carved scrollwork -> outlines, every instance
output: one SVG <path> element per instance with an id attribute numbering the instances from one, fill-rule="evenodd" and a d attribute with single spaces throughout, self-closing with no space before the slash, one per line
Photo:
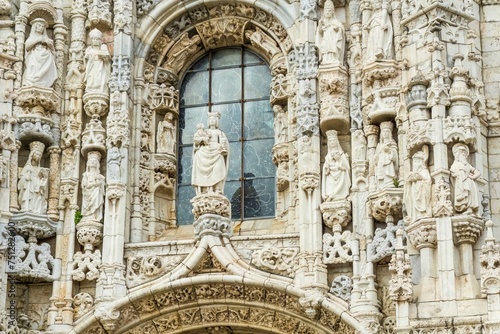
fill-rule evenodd
<path id="1" fill-rule="evenodd" d="M 207 214 L 205 213 L 198 217 L 193 224 L 194 232 L 196 237 L 200 238 L 204 235 L 213 235 L 218 236 L 229 237 L 232 235 L 232 231 L 233 225 L 230 219 L 216 214 Z"/>
<path id="2" fill-rule="evenodd" d="M 368 260 L 372 262 L 377 262 L 394 253 L 396 249 L 397 240 L 396 239 L 396 231 L 403 228 L 403 222 L 401 219 L 396 226 L 392 223 L 388 223 L 386 228 L 377 228 L 374 236 L 372 242 L 368 244 L 367 252 Z"/>
<path id="3" fill-rule="evenodd" d="M 89 312 L 94 305 L 94 301 L 93 297 L 89 294 L 85 292 L 80 292 L 82 293 L 79 293 L 73 297 L 73 303 L 75 315 L 76 320 L 77 319 Z"/>
<path id="4" fill-rule="evenodd" d="M 160 275 L 173 269 L 182 261 L 182 257 L 178 256 L 170 257 L 166 257 L 154 255 L 149 256 L 143 256 L 131 257 L 127 259 L 126 279 L 127 287 L 132 288 L 152 280 L 156 278 Z"/>
<path id="5" fill-rule="evenodd" d="M 15 251 L 15 265 L 14 272 L 16 272 L 19 277 L 26 277 L 45 280 L 46 281 L 53 281 L 58 277 L 55 269 L 56 262 L 51 254 L 50 245 L 47 243 L 37 244 L 35 239 L 30 238 L 29 242 L 27 243 L 22 236 L 18 235 L 14 237 L 16 246 Z"/>
<path id="6" fill-rule="evenodd" d="M 352 241 L 352 235 L 350 231 L 345 231 L 341 233 L 341 229 L 340 225 L 335 225 L 333 231 L 333 235 L 326 232 L 323 236 L 323 262 L 326 264 L 334 264 L 341 263 L 352 262 L 353 258 Z"/>
<path id="7" fill-rule="evenodd" d="M 299 250 L 296 248 L 280 248 L 271 246 L 263 249 L 254 251 L 252 255 L 251 263 L 256 267 L 265 271 L 284 276 L 293 277 L 295 273 L 294 268 Z"/>

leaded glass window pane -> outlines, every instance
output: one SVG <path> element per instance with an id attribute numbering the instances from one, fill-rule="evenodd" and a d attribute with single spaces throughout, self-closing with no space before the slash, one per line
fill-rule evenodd
<path id="1" fill-rule="evenodd" d="M 207 128 L 207 111 L 221 113 L 219 127 L 227 136 L 229 143 L 229 169 L 224 191 L 225 196 L 231 201 L 232 219 L 235 220 L 274 216 L 275 200 L 275 167 L 272 161 L 272 148 L 274 144 L 273 115 L 269 102 L 271 75 L 268 65 L 257 55 L 248 50 L 236 48 L 228 48 L 210 52 L 191 67 L 184 78 L 181 87 L 181 107 L 179 121 L 179 154 L 177 211 L 178 225 L 194 223 L 190 199 L 195 196 L 195 189 L 190 185 L 192 168 L 193 138 L 197 124 L 201 123 Z"/>

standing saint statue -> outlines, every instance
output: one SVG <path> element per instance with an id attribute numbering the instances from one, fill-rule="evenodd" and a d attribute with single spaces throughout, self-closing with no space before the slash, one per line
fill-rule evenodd
<path id="1" fill-rule="evenodd" d="M 278 144 L 283 143 L 287 141 L 287 129 L 288 131 L 287 122 L 287 116 L 282 106 L 278 104 L 277 104 L 273 106 L 274 116 L 274 124 L 275 144 Z"/>
<path id="2" fill-rule="evenodd" d="M 93 29 L 89 34 L 91 45 L 85 50 L 85 74 L 84 79 L 86 86 L 86 92 L 97 92 L 105 94 L 108 94 L 108 84 L 110 73 L 111 57 L 107 47 L 102 41 L 103 35 L 98 29 Z"/>
<path id="3" fill-rule="evenodd" d="M 157 135 L 156 139 L 157 143 L 157 153 L 165 153 L 169 154 L 174 155 L 174 149 L 176 145 L 176 130 L 174 120 L 174 114 L 171 112 L 167 112 L 164 117 L 164 120 L 159 122 L 157 130 Z"/>
<path id="4" fill-rule="evenodd" d="M 412 158 L 413 168 L 407 177 L 404 192 L 404 202 L 408 216 L 414 221 L 421 217 L 432 217 L 431 193 L 432 181 L 428 166 L 429 149 L 428 146 L 424 145 L 421 150 L 415 153 Z"/>
<path id="5" fill-rule="evenodd" d="M 25 44 L 25 50 L 26 54 L 25 59 L 25 68 L 22 85 L 25 86 L 34 86 L 44 88 L 50 88 L 57 78 L 57 71 L 54 53 L 55 52 L 53 40 L 48 37 L 46 29 L 48 26 L 47 22 L 41 18 L 37 18 L 32 21 L 30 34 Z"/>
<path id="6" fill-rule="evenodd" d="M 398 175 L 398 149 L 397 144 L 392 135 L 393 125 L 392 121 L 387 121 L 380 124 L 380 140 L 376 148 L 375 155 L 375 176 L 377 188 L 379 190 L 389 187 L 393 187 Z"/>
<path id="7" fill-rule="evenodd" d="M 378 59 L 391 59 L 393 54 L 392 52 L 393 38 L 393 29 L 391 19 L 389 12 L 389 4 L 387 0 L 373 0 L 373 14 L 364 29 L 368 30 L 368 35 L 366 51 L 366 56 L 369 61 L 372 61 Z"/>
<path id="8" fill-rule="evenodd" d="M 208 113 L 208 129 L 204 129 L 200 123 L 198 129 L 194 136 L 192 178 L 191 183 L 196 189 L 196 194 L 199 195 L 203 193 L 214 193 L 222 194 L 228 171 L 228 165 L 229 145 L 226 135 L 219 128 L 219 123 L 220 113 Z"/>
<path id="9" fill-rule="evenodd" d="M 323 167 L 322 176 L 322 197 L 324 201 L 330 202 L 338 200 L 345 200 L 349 194 L 350 187 L 351 187 L 349 158 L 342 149 L 338 140 L 337 131 L 333 130 L 326 131 L 328 150 Z"/>
<path id="10" fill-rule="evenodd" d="M 82 215 L 84 219 L 100 222 L 103 217 L 104 191 L 105 189 L 105 177 L 100 172 L 100 163 L 101 155 L 98 151 L 93 151 L 88 154 L 87 167 L 86 171 L 83 173 L 82 182 Z"/>
<path id="11" fill-rule="evenodd" d="M 45 146 L 43 143 L 36 141 L 30 143 L 30 153 L 27 161 L 21 172 L 18 187 L 18 199 L 20 206 L 20 211 L 26 211 L 37 214 L 45 214 L 47 207 L 47 201 L 46 199 L 48 187 L 48 169 L 40 166 L 41 160 Z"/>
<path id="12" fill-rule="evenodd" d="M 462 143 L 458 143 L 453 146 L 452 151 L 454 157 L 454 161 L 450 168 L 451 174 L 451 178 L 453 189 L 453 205 L 455 210 L 459 213 L 477 213 L 479 206 L 479 193 L 476 182 L 480 175 L 480 171 L 474 167 L 468 162 L 469 150 L 468 146 Z"/>
<path id="13" fill-rule="evenodd" d="M 342 65 L 344 60 L 345 40 L 345 30 L 343 25 L 335 16 L 335 10 L 333 2 L 330 0 L 326 0 L 324 7 L 324 12 L 323 17 L 319 20 L 316 35 L 316 44 L 319 49 L 320 59 L 322 64 L 331 64 Z"/>

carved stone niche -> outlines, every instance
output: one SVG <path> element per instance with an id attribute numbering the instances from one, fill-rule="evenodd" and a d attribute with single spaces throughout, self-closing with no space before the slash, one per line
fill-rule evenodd
<path id="1" fill-rule="evenodd" d="M 175 214 L 174 210 L 175 188 L 175 181 L 177 172 L 176 167 L 176 158 L 169 155 L 163 154 L 155 154 L 153 158 L 154 180 L 153 190 L 154 194 L 154 202 L 156 222 L 162 224 L 167 228 L 175 226 Z"/>
<path id="2" fill-rule="evenodd" d="M 402 210 L 403 188 L 387 188 L 370 195 L 368 199 L 369 199 L 369 206 L 371 215 L 379 222 L 386 222 L 389 220 L 398 220 L 402 218 Z"/>
<path id="3" fill-rule="evenodd" d="M 336 66 L 326 66 L 322 65 L 319 69 L 319 79 L 320 105 L 320 126 L 322 131 L 325 132 L 332 129 L 344 134 L 349 132 L 350 127 L 348 89 L 348 74 L 344 67 Z"/>

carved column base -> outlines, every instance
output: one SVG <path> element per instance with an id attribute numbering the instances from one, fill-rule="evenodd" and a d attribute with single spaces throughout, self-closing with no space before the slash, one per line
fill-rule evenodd
<path id="1" fill-rule="evenodd" d="M 191 201 L 193 208 L 193 214 L 196 219 L 203 215 L 207 214 L 218 215 L 223 217 L 230 218 L 231 216 L 231 206 L 230 202 L 224 195 L 215 193 L 207 193 L 195 196 Z"/>
<path id="2" fill-rule="evenodd" d="M 199 239 L 205 235 L 212 235 L 220 237 L 231 237 L 233 230 L 233 225 L 230 219 L 219 215 L 213 214 L 202 214 L 193 224 L 193 226 L 196 239 Z"/>
<path id="3" fill-rule="evenodd" d="M 320 211 L 322 212 L 323 220 L 324 224 L 330 228 L 336 225 L 345 226 L 351 221 L 351 203 L 346 200 L 340 200 L 342 201 L 325 202 L 320 205 Z"/>

